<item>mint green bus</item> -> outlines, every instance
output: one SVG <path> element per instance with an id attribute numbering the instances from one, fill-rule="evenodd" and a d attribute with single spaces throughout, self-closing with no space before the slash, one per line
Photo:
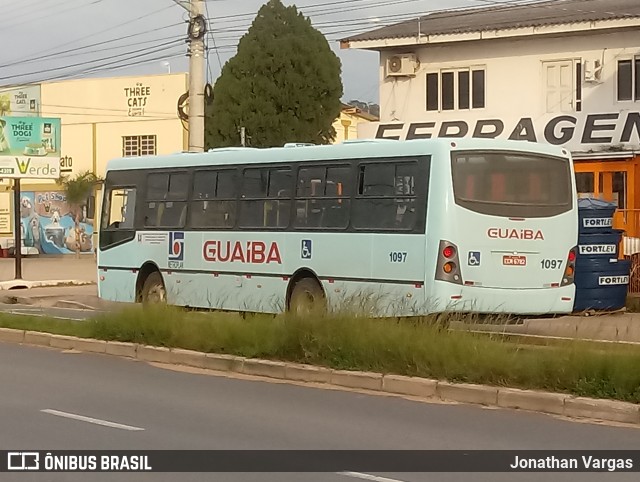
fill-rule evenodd
<path id="1" fill-rule="evenodd" d="M 575 295 L 574 274 L 578 229 L 577 198 L 571 153 L 554 146 L 529 142 L 480 139 L 369 140 L 322 146 L 293 144 L 278 148 L 221 148 L 206 152 L 114 159 L 107 164 L 98 247 L 98 290 L 102 299 L 135 303 L 164 303 L 186 307 L 263 313 L 302 312 L 311 309 L 337 310 L 356 304 L 368 306 L 373 316 L 410 316 L 449 312 L 506 313 L 526 315 L 571 313 Z"/>

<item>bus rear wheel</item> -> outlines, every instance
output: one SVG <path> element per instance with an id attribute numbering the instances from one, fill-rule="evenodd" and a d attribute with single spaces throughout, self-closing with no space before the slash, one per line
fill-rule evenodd
<path id="1" fill-rule="evenodd" d="M 326 302 L 323 290 L 317 281 L 311 278 L 303 278 L 294 285 L 289 304 L 289 312 L 295 315 L 307 315 L 315 313 L 318 314 L 326 311 Z"/>
<path id="2" fill-rule="evenodd" d="M 144 283 L 141 295 L 141 300 L 143 304 L 166 304 L 166 289 L 161 274 L 155 270 L 154 272 L 150 273 Z"/>

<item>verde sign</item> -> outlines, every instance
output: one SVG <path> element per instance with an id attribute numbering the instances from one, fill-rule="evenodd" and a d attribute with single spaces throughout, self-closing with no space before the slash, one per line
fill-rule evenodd
<path id="1" fill-rule="evenodd" d="M 54 118 L 26 117 L 0 117 L 0 176 L 4 178 L 47 179 L 58 179 L 60 175 L 60 162 L 61 158 L 60 149 L 60 119 Z"/>

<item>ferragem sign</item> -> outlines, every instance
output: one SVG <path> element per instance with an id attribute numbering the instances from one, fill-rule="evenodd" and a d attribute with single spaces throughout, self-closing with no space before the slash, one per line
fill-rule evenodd
<path id="1" fill-rule="evenodd" d="M 474 121 L 464 120 L 429 120 L 405 123 L 364 123 L 359 125 L 359 138 L 401 139 L 458 138 L 470 137 L 477 138 L 497 138 L 535 142 L 544 142 L 554 145 L 561 145 L 573 150 L 599 150 L 598 146 L 617 146 L 631 148 L 640 146 L 640 112 L 620 112 L 600 114 L 544 116 L 540 118 L 525 117 L 511 120 L 499 118 L 478 119 Z"/>

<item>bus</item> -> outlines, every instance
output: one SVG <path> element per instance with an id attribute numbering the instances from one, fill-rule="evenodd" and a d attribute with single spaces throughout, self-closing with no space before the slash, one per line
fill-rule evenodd
<path id="1" fill-rule="evenodd" d="M 387 140 L 356 140 L 334 145 L 289 144 L 273 148 L 217 148 L 207 152 L 120 158 L 108 162 L 104 185 L 98 247 L 98 291 L 101 299 L 135 303 L 160 303 L 183 307 L 272 314 L 351 309 L 359 303 L 374 316 L 407 317 L 449 312 L 528 315 L 572 313 L 575 294 L 574 275 L 578 230 L 577 198 L 572 155 L 561 147 L 523 141 L 456 139 Z"/>

